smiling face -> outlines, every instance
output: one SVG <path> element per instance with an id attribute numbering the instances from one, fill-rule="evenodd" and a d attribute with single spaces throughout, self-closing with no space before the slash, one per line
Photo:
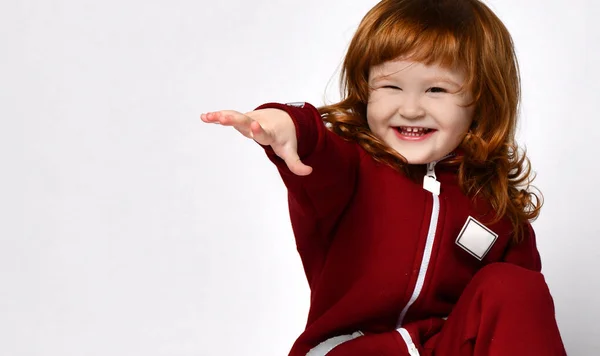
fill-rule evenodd
<path id="1" fill-rule="evenodd" d="M 367 121 L 372 132 L 408 160 L 408 164 L 424 164 L 439 160 L 458 147 L 471 124 L 473 115 L 473 106 L 465 107 L 472 99 L 469 91 L 460 91 L 465 79 L 461 71 L 444 68 L 437 65 L 428 66 L 418 62 L 403 60 L 394 60 L 372 67 L 369 74 L 369 84 L 371 88 L 367 108 Z"/>

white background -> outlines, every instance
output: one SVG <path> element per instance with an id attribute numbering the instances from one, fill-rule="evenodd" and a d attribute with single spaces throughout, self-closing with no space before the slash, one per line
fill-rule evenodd
<path id="1" fill-rule="evenodd" d="M 284 186 L 259 147 L 233 130 L 200 122 L 199 113 L 227 108 L 247 112 L 265 101 L 309 101 L 317 105 L 338 100 L 337 72 L 347 45 L 361 18 L 377 1 L 168 0 L 3 0 L 0 6 L 0 181 L 0 356 L 35 355 L 88 356 L 101 355 L 284 355 L 303 328 L 308 306 L 308 291 L 289 225 Z M 546 276 L 555 300 L 558 320 L 569 355 L 595 355 L 600 348 L 599 221 L 598 119 L 600 8 L 596 0 L 494 0 L 488 2 L 512 32 L 520 58 L 524 92 L 520 140 L 528 149 L 547 203 L 535 225 Z"/>

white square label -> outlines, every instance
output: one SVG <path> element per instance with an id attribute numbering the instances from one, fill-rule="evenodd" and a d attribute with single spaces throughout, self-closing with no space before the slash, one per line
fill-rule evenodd
<path id="1" fill-rule="evenodd" d="M 489 251 L 497 239 L 498 235 L 471 216 L 470 215 L 456 240 L 456 244 L 473 256 L 480 260 L 482 260 Z"/>

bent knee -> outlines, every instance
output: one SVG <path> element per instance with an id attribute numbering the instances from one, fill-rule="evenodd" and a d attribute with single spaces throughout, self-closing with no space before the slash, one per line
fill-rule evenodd
<path id="1" fill-rule="evenodd" d="M 479 284 L 480 287 L 488 297 L 492 296 L 503 301 L 508 301 L 512 300 L 520 303 L 529 301 L 534 302 L 538 301 L 542 298 L 546 298 L 550 297 L 550 293 L 544 277 L 540 272 L 529 270 L 513 264 L 507 263 L 492 263 L 482 268 L 473 278 L 473 282 Z"/>

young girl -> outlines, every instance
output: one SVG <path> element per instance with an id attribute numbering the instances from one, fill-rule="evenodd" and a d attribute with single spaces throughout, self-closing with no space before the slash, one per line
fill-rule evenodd
<path id="1" fill-rule="evenodd" d="M 520 154 L 514 142 L 519 98 L 519 74 L 512 41 L 506 28 L 490 9 L 478 0 L 383 0 L 367 13 L 352 40 L 343 67 L 342 84 L 344 91 L 342 102 L 317 109 L 308 103 L 264 104 L 248 114 L 224 110 L 200 115 L 204 122 L 230 126 L 262 145 L 279 171 L 288 190 L 291 222 L 311 292 L 311 302 L 306 329 L 294 344 L 289 355 L 332 356 L 386 355 L 566 355 L 554 316 L 553 301 L 544 280 L 534 232 L 529 222 L 538 216 L 541 204 L 534 193 L 527 190 L 531 179 L 526 157 Z"/>

